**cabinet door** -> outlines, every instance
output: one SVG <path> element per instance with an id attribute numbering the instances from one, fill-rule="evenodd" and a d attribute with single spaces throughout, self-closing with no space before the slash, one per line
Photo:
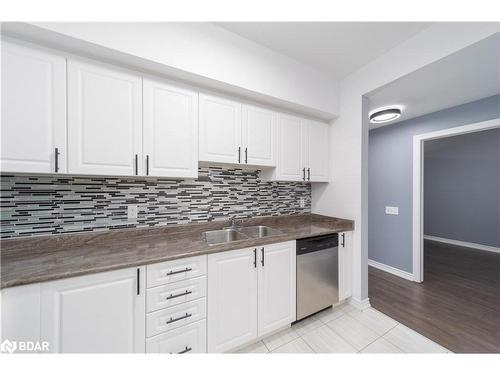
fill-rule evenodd
<path id="1" fill-rule="evenodd" d="M 295 240 L 283 243 L 268 245 L 264 247 L 258 248 L 259 269 L 258 274 L 258 335 L 261 336 L 286 326 L 296 320 L 296 251 Z"/>
<path id="2" fill-rule="evenodd" d="M 63 57 L 18 45 L 2 41 L 1 112 L 1 171 L 8 172 L 52 173 L 59 172 L 66 172 L 66 61 Z M 56 148 L 58 152 L 58 163 L 56 171 Z"/>
<path id="3" fill-rule="evenodd" d="M 77 61 L 68 60 L 68 148 L 69 152 L 68 167 L 69 173 L 84 174 L 129 175 L 141 174 L 141 162 L 136 167 L 136 158 L 141 161 L 142 137 L 142 82 L 140 77 L 114 68 Z"/>
<path id="4" fill-rule="evenodd" d="M 352 232 L 343 232 L 339 234 L 339 300 L 341 301 L 351 296 L 352 292 L 352 280 L 351 282 L 352 274 Z"/>
<path id="5" fill-rule="evenodd" d="M 55 281 L 42 284 L 41 307 L 41 329 L 42 339 L 50 343 L 51 351 L 59 353 L 122 353 L 145 352 L 145 276 L 144 267 L 140 267 L 95 274 Z"/>
<path id="6" fill-rule="evenodd" d="M 324 123 L 309 121 L 307 125 L 308 126 L 307 151 L 307 160 L 306 164 L 308 169 L 308 177 L 310 177 L 310 181 L 321 182 L 328 182 L 329 174 L 329 125 Z"/>
<path id="7" fill-rule="evenodd" d="M 301 122 L 301 118 L 283 114 L 278 114 L 278 162 L 276 174 L 276 180 L 299 181 L 304 181 L 304 173 L 303 169 L 306 166 L 302 165 L 303 142 L 302 138 L 303 138 Z"/>
<path id="8" fill-rule="evenodd" d="M 30 341 L 35 342 L 40 341 L 40 284 L 31 284 L 10 288 L 1 289 L 1 298 L 0 302 L 1 310 L 1 331 L 0 343 L 5 340 L 14 341 Z"/>
<path id="9" fill-rule="evenodd" d="M 257 269 L 254 263 L 255 257 L 254 249 L 243 249 L 212 254 L 208 256 L 208 338 L 208 352 L 225 352 L 252 340 L 257 337 Z"/>
<path id="10" fill-rule="evenodd" d="M 275 113 L 271 111 L 261 108 L 247 105 L 243 105 L 242 110 L 242 162 L 253 165 L 264 166 L 276 166 L 275 155 Z"/>
<path id="11" fill-rule="evenodd" d="M 144 140 L 144 155 L 150 159 L 146 175 L 168 177 L 197 178 L 198 174 L 198 93 L 161 82 L 144 79 L 143 87 L 144 101 L 144 126 L 143 130 Z"/>
<path id="12" fill-rule="evenodd" d="M 236 164 L 241 162 L 243 156 L 241 146 L 241 104 L 236 102 L 217 97 L 204 94 L 199 94 L 199 130 L 200 134 L 199 143 L 199 160 L 204 161 Z"/>

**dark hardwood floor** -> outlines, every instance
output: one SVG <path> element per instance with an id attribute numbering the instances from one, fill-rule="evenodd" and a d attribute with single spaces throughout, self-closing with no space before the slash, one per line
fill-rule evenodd
<path id="1" fill-rule="evenodd" d="M 424 249 L 424 282 L 420 284 L 408 281 L 369 266 L 369 298 L 373 307 L 454 352 L 461 353 L 500 353 L 500 254 L 444 244 L 425 240 Z"/>

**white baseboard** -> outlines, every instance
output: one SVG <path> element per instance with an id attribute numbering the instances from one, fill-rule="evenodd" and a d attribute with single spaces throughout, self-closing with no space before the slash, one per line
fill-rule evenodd
<path id="1" fill-rule="evenodd" d="M 385 264 L 374 261 L 375 260 L 368 259 L 368 265 L 381 270 L 392 274 L 410 281 L 414 281 L 414 277 L 413 274 L 399 269 Z"/>
<path id="2" fill-rule="evenodd" d="M 443 238 L 434 236 L 424 235 L 424 239 L 430 240 L 438 242 L 445 243 L 458 246 L 471 248 L 479 250 L 488 251 L 498 253 L 500 253 L 500 248 L 492 246 L 485 245 L 467 242 L 456 240 Z"/>
<path id="3" fill-rule="evenodd" d="M 349 304 L 350 304 L 359 310 L 364 310 L 370 307 L 371 307 L 371 305 L 369 301 L 369 298 L 366 298 L 362 300 L 358 300 L 352 297 L 349 300 Z"/>

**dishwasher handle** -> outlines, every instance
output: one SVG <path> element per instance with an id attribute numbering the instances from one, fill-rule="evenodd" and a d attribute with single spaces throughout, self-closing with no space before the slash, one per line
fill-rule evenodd
<path id="1" fill-rule="evenodd" d="M 297 244 L 297 256 L 317 251 L 323 250 L 329 248 L 333 248 L 338 247 L 339 243 L 339 237 L 338 233 L 328 235 L 320 236 L 298 240 L 296 244 Z"/>

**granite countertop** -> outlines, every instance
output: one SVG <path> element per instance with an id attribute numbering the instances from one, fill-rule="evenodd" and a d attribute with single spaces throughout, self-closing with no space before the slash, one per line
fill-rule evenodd
<path id="1" fill-rule="evenodd" d="M 202 240 L 202 231 L 221 229 L 226 222 L 221 221 L 199 224 L 190 224 L 141 229 L 129 229 L 91 233 L 9 239 L 0 241 L 1 249 L 1 261 L 0 288 L 4 288 L 71 277 L 160 262 L 187 257 L 213 253 L 241 248 L 257 246 L 344 231 L 354 230 L 354 221 L 312 214 L 301 214 L 288 216 L 254 218 L 242 221 L 243 226 L 264 225 L 280 230 L 282 234 L 259 239 L 253 238 L 210 246 Z"/>

